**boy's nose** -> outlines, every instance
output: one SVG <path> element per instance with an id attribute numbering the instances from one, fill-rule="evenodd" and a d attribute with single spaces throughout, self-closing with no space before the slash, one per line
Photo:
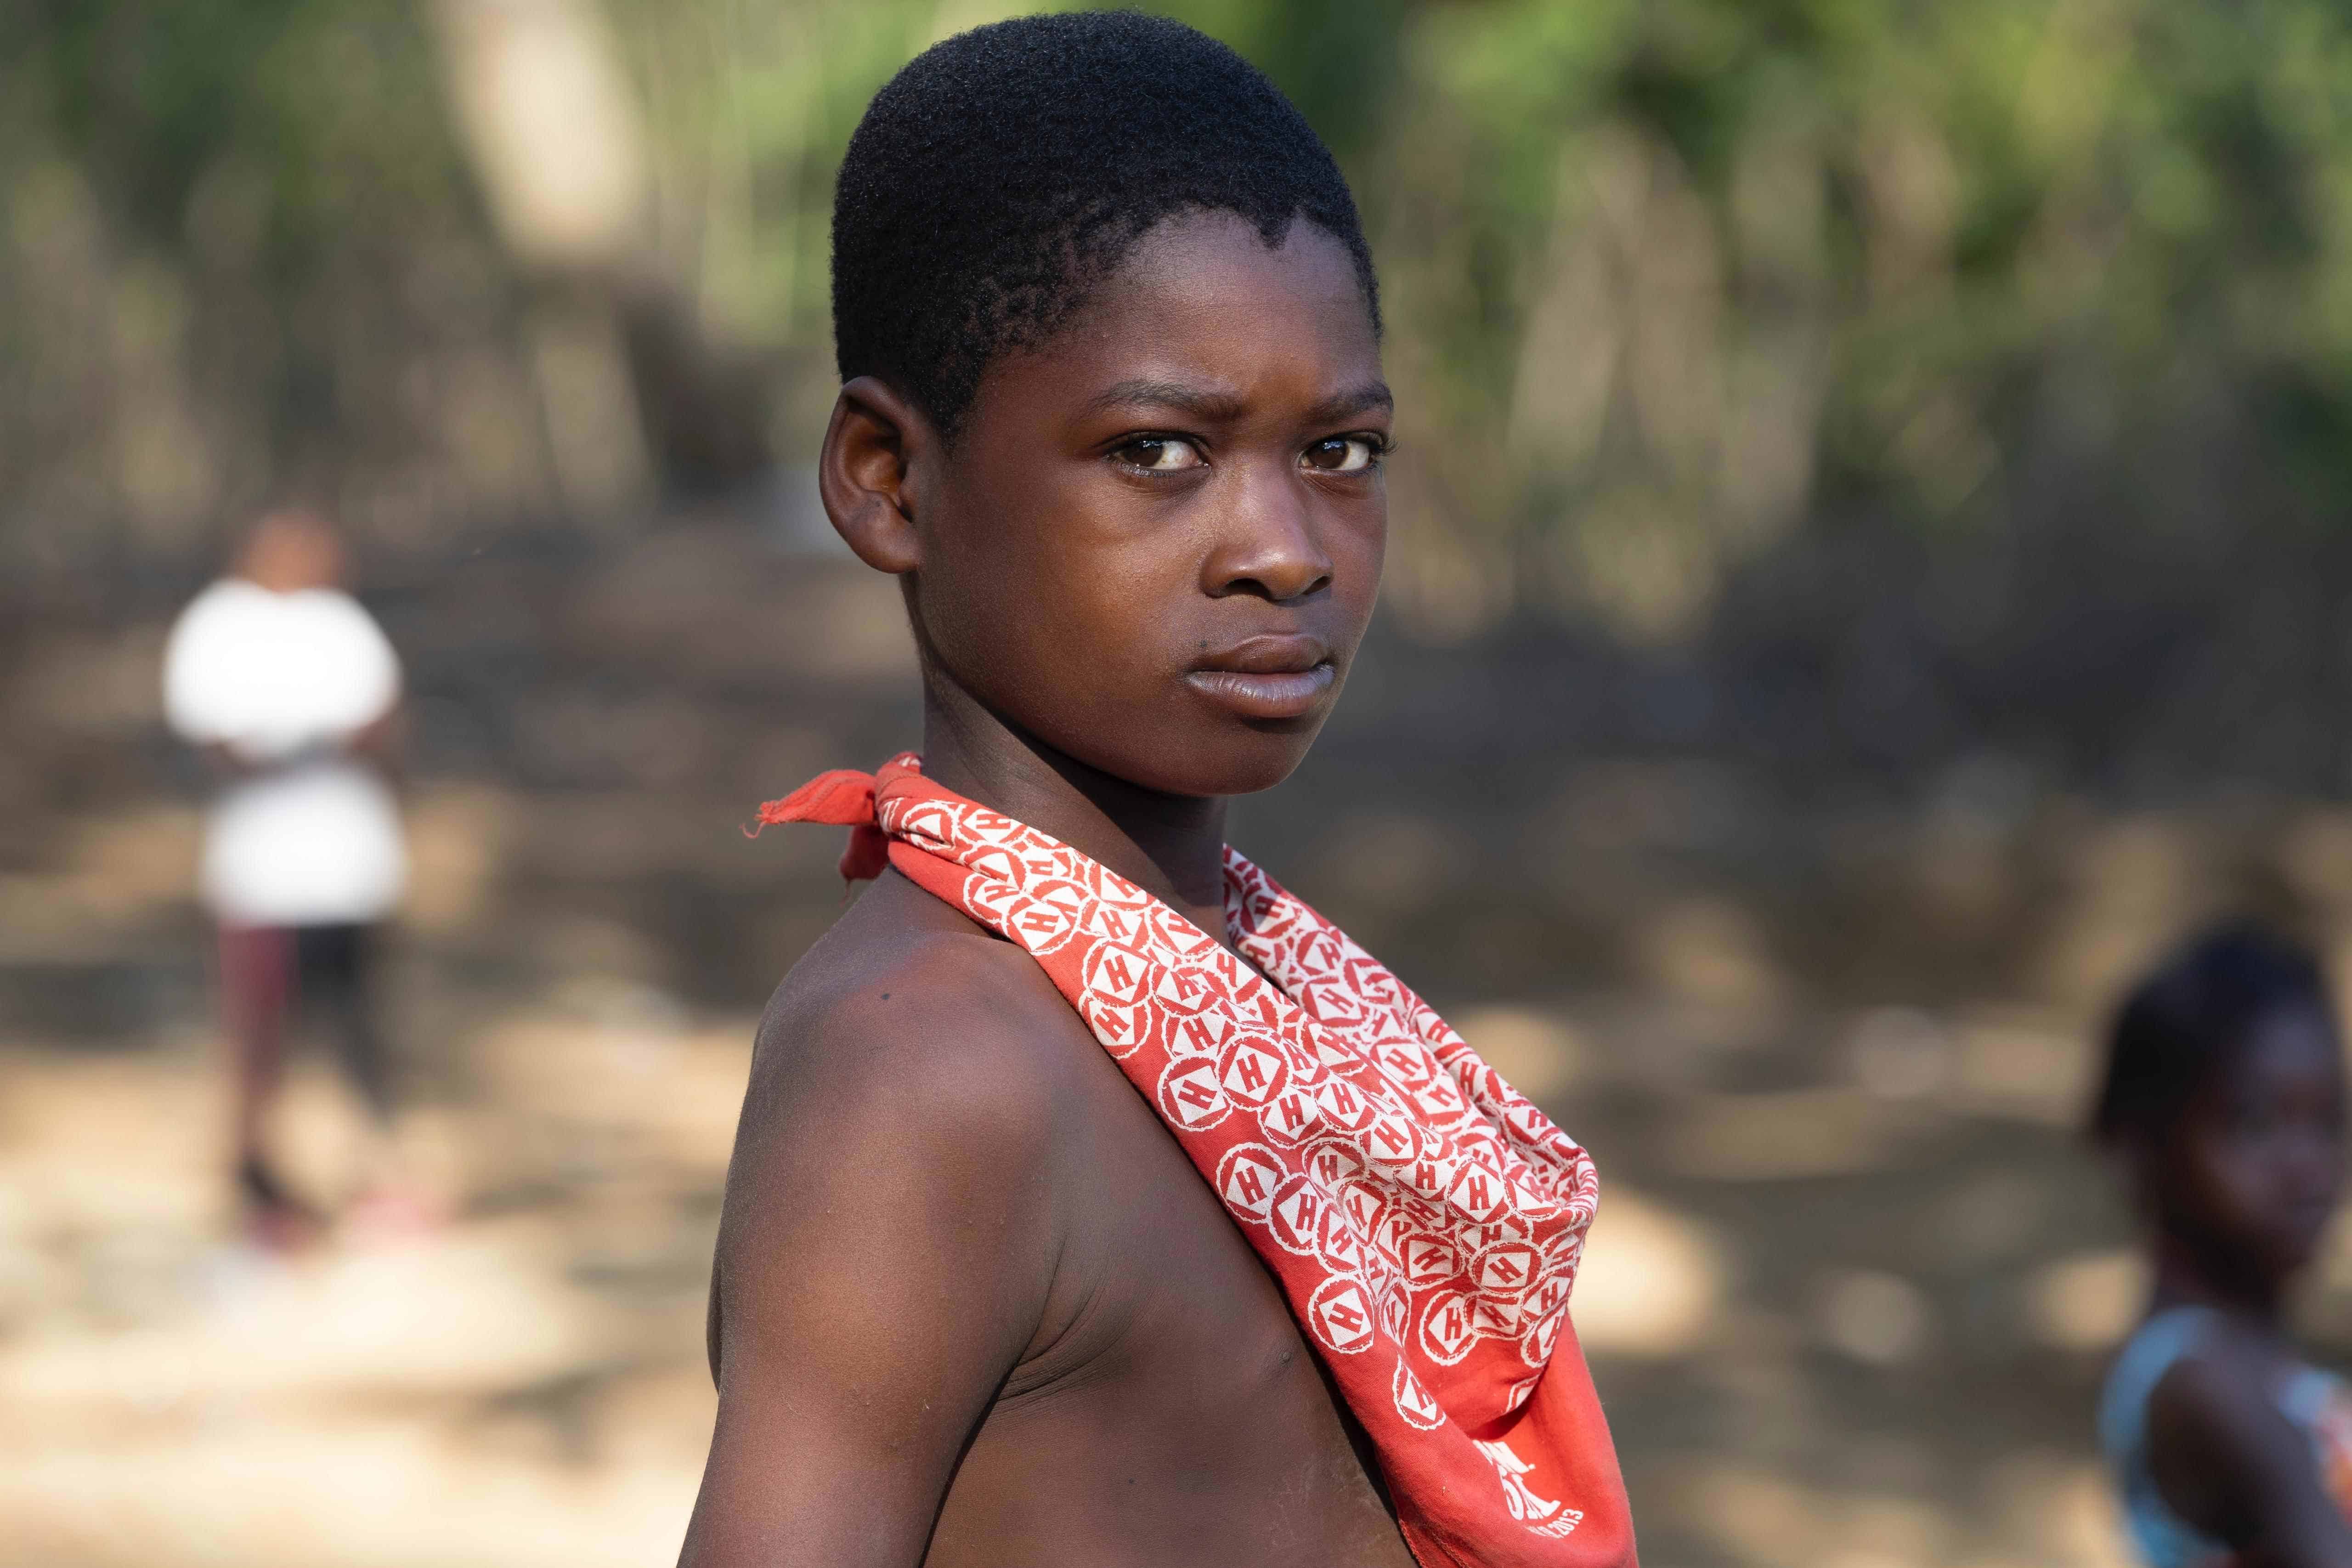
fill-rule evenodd
<path id="1" fill-rule="evenodd" d="M 1248 484 L 1239 504 L 1226 519 L 1218 542 L 1204 564 L 1202 589 L 1212 597 L 1249 595 L 1285 604 L 1310 595 L 1329 584 L 1335 568 L 1318 539 L 1305 498 L 1296 493 L 1295 485 L 1277 481 Z"/>

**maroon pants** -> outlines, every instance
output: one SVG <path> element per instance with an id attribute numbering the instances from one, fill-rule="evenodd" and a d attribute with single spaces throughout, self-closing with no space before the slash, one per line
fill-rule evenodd
<path id="1" fill-rule="evenodd" d="M 374 927 L 354 924 L 284 927 L 224 924 L 219 928 L 219 959 L 224 1024 L 236 1051 L 241 1108 L 256 1119 L 281 1074 L 285 1034 L 299 1010 L 328 1026 L 343 1067 L 376 1116 L 388 1118 L 393 1105 L 390 1063 L 374 1016 L 370 984 Z"/>

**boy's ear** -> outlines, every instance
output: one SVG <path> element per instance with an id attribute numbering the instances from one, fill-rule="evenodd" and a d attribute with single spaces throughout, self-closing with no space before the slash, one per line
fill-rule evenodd
<path id="1" fill-rule="evenodd" d="M 854 378 L 840 392 L 826 432 L 818 468 L 820 495 L 832 525 L 860 560 L 878 571 L 901 575 L 921 563 L 910 476 L 917 458 L 938 440 L 929 421 L 919 410 L 881 380 L 869 375 Z"/>

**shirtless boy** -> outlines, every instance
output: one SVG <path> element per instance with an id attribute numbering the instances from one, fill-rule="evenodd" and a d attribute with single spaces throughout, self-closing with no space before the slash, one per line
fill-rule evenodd
<path id="1" fill-rule="evenodd" d="M 1350 195 L 1328 153 L 1286 100 L 1225 47 L 1175 24 L 1122 13 L 1006 22 L 938 45 L 878 93 L 850 146 L 835 202 L 835 314 L 843 385 L 819 470 L 828 516 L 860 559 L 902 582 L 927 696 L 920 762 L 820 779 L 761 816 L 853 826 L 845 871 L 878 879 L 787 977 L 763 1020 L 730 1180 L 709 1322 L 719 1417 L 683 1562 L 696 1565 L 1575 1565 L 1632 1563 L 1633 1539 L 1612 1449 L 1565 1309 L 1596 1192 L 1589 1161 L 1384 969 L 1223 846 L 1224 798 L 1283 780 L 1331 710 L 1373 605 L 1386 530 L 1381 463 L 1390 443 L 1373 271 Z"/>

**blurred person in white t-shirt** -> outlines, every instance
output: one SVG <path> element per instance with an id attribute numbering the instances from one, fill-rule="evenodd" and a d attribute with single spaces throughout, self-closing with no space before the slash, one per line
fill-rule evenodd
<path id="1" fill-rule="evenodd" d="M 343 552 L 327 521 L 308 510 L 282 510 L 265 517 L 246 541 L 231 574 L 209 585 L 183 611 L 167 645 L 164 677 L 166 715 L 175 731 L 205 751 L 223 780 L 206 826 L 200 877 L 201 898 L 217 922 L 224 1014 L 234 1053 L 236 1181 L 249 1226 L 266 1245 L 291 1246 L 317 1233 L 321 1218 L 278 1177 L 265 1149 L 268 1115 L 282 1076 L 284 1032 L 298 1003 L 331 1027 L 342 1064 L 375 1119 L 378 1144 L 360 1205 L 365 1216 L 389 1224 L 417 1216 L 392 1166 L 393 1069 L 370 990 L 377 932 L 400 899 L 407 868 L 398 808 L 388 778 L 401 685 L 399 660 L 375 620 L 342 588 Z"/>

